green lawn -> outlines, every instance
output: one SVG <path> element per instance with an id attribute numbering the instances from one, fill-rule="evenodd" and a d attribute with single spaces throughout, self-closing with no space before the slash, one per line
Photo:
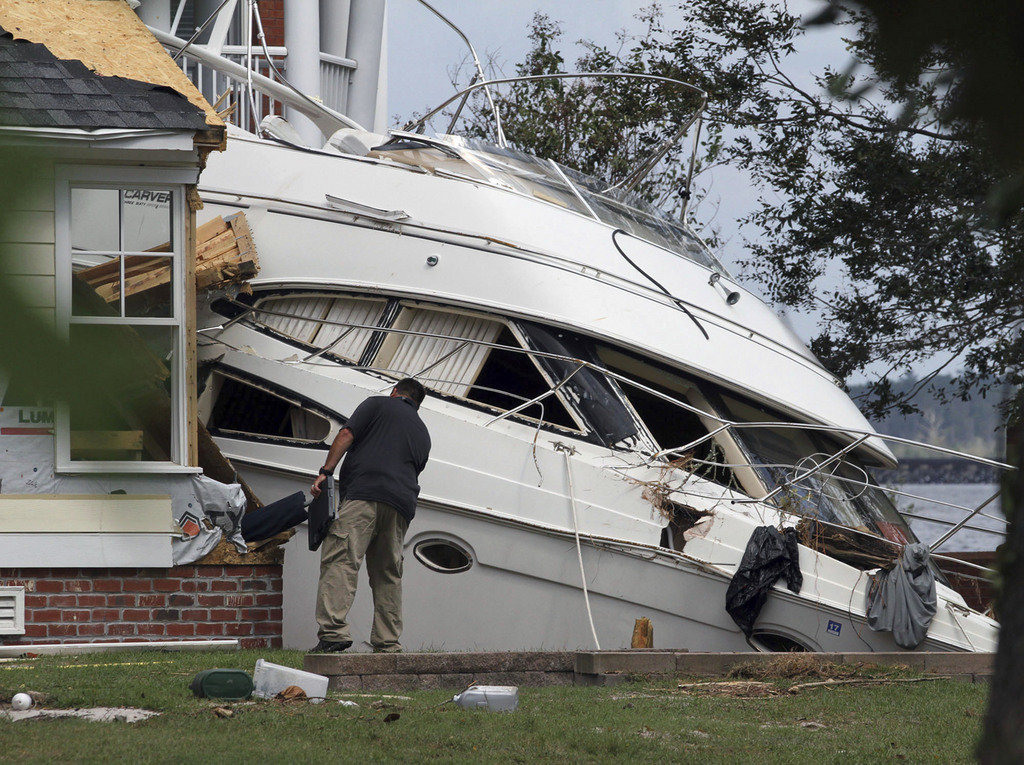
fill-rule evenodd
<path id="1" fill-rule="evenodd" d="M 914 681 L 909 672 L 874 673 L 870 685 L 845 684 L 807 687 L 795 693 L 787 691 L 793 684 L 822 681 L 822 677 L 763 678 L 751 689 L 717 685 L 680 689 L 680 683 L 704 683 L 698 679 L 652 680 L 641 678 L 613 687 L 519 688 L 519 710 L 507 713 L 463 710 L 448 702 L 456 691 L 348 695 L 334 694 L 324 703 L 257 701 L 224 703 L 194 698 L 188 686 L 197 672 L 213 667 L 240 668 L 252 673 L 257 658 L 301 669 L 303 655 L 294 651 L 171 652 L 130 652 L 0 662 L 0 703 L 22 689 L 46 693 L 42 708 L 133 707 L 159 711 L 160 715 L 139 723 L 103 723 L 74 719 L 0 721 L 0 763 L 240 763 L 511 762 L 762 763 L 970 763 L 981 726 L 988 686 L 945 680 Z M 848 682 L 872 673 L 839 667 L 832 675 Z M 341 698 L 358 702 L 357 708 L 340 704 Z"/>

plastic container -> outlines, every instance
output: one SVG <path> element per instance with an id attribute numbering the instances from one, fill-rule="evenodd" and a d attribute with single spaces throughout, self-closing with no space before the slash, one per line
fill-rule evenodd
<path id="1" fill-rule="evenodd" d="M 325 676 L 275 664 L 258 659 L 255 666 L 253 696 L 260 698 L 273 698 L 283 690 L 290 686 L 297 686 L 301 688 L 312 703 L 321 703 L 327 695 L 329 679 Z"/>
<path id="2" fill-rule="evenodd" d="M 253 681 L 249 674 L 242 670 L 214 668 L 201 671 L 192 680 L 190 687 L 195 697 L 228 700 L 243 700 L 249 698 L 253 691 Z"/>
<path id="3" fill-rule="evenodd" d="M 465 709 L 476 709 L 483 708 L 492 711 L 515 711 L 518 705 L 518 688 L 511 686 L 493 686 L 473 685 L 453 698 L 454 703 Z"/>

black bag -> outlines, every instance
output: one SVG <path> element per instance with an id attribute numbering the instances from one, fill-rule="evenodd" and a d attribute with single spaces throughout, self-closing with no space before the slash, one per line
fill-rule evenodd
<path id="1" fill-rule="evenodd" d="M 308 543 L 308 550 L 313 551 L 318 550 L 327 533 L 330 523 L 336 518 L 336 506 L 335 481 L 333 476 L 327 476 L 325 480 L 321 485 L 321 492 L 319 496 L 314 498 L 309 506 Z"/>
<path id="2" fill-rule="evenodd" d="M 241 531 L 243 539 L 247 542 L 253 542 L 267 539 L 281 532 L 292 528 L 306 520 L 307 516 L 305 509 L 305 495 L 300 491 L 251 512 L 244 514 L 241 521 Z"/>

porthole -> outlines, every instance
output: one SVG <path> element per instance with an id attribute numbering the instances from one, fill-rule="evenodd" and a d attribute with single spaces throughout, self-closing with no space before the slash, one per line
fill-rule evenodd
<path id="1" fill-rule="evenodd" d="M 413 555 L 418 561 L 431 570 L 441 573 L 450 574 L 459 573 L 469 570 L 473 564 L 470 554 L 463 547 L 448 539 L 433 538 L 421 541 L 414 546 Z"/>
<path id="2" fill-rule="evenodd" d="M 807 652 L 812 650 L 796 640 L 787 636 L 775 633 L 764 631 L 753 632 L 750 642 L 758 651 L 765 652 L 789 653 L 798 652 Z"/>

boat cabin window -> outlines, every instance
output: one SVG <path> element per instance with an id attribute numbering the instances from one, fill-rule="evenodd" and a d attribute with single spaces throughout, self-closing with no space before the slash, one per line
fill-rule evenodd
<path id="1" fill-rule="evenodd" d="M 711 251 L 687 226 L 633 192 L 607 189 L 607 183 L 569 168 L 556 165 L 512 148 L 500 148 L 477 139 L 458 136 L 448 136 L 447 141 L 458 150 L 459 155 L 480 170 L 492 183 L 599 220 L 613 228 L 622 229 L 634 236 L 665 248 L 722 274 L 728 273 Z"/>
<path id="2" fill-rule="evenodd" d="M 331 431 L 331 423 L 327 418 L 311 410 L 301 402 L 282 395 L 268 388 L 240 378 L 214 371 L 208 384 L 210 396 L 215 403 L 206 424 L 211 433 L 290 442 L 296 445 L 318 445 L 327 439 Z"/>
<path id="3" fill-rule="evenodd" d="M 551 376 L 528 351 L 530 345 L 520 327 L 492 316 L 379 297 L 312 293 L 274 294 L 257 299 L 249 318 L 255 323 L 326 358 L 334 358 L 399 377 L 417 377 L 430 391 L 483 406 L 500 413 L 515 410 L 515 417 L 582 434 L 585 430 L 582 420 L 572 413 L 556 389 L 561 376 Z"/>

